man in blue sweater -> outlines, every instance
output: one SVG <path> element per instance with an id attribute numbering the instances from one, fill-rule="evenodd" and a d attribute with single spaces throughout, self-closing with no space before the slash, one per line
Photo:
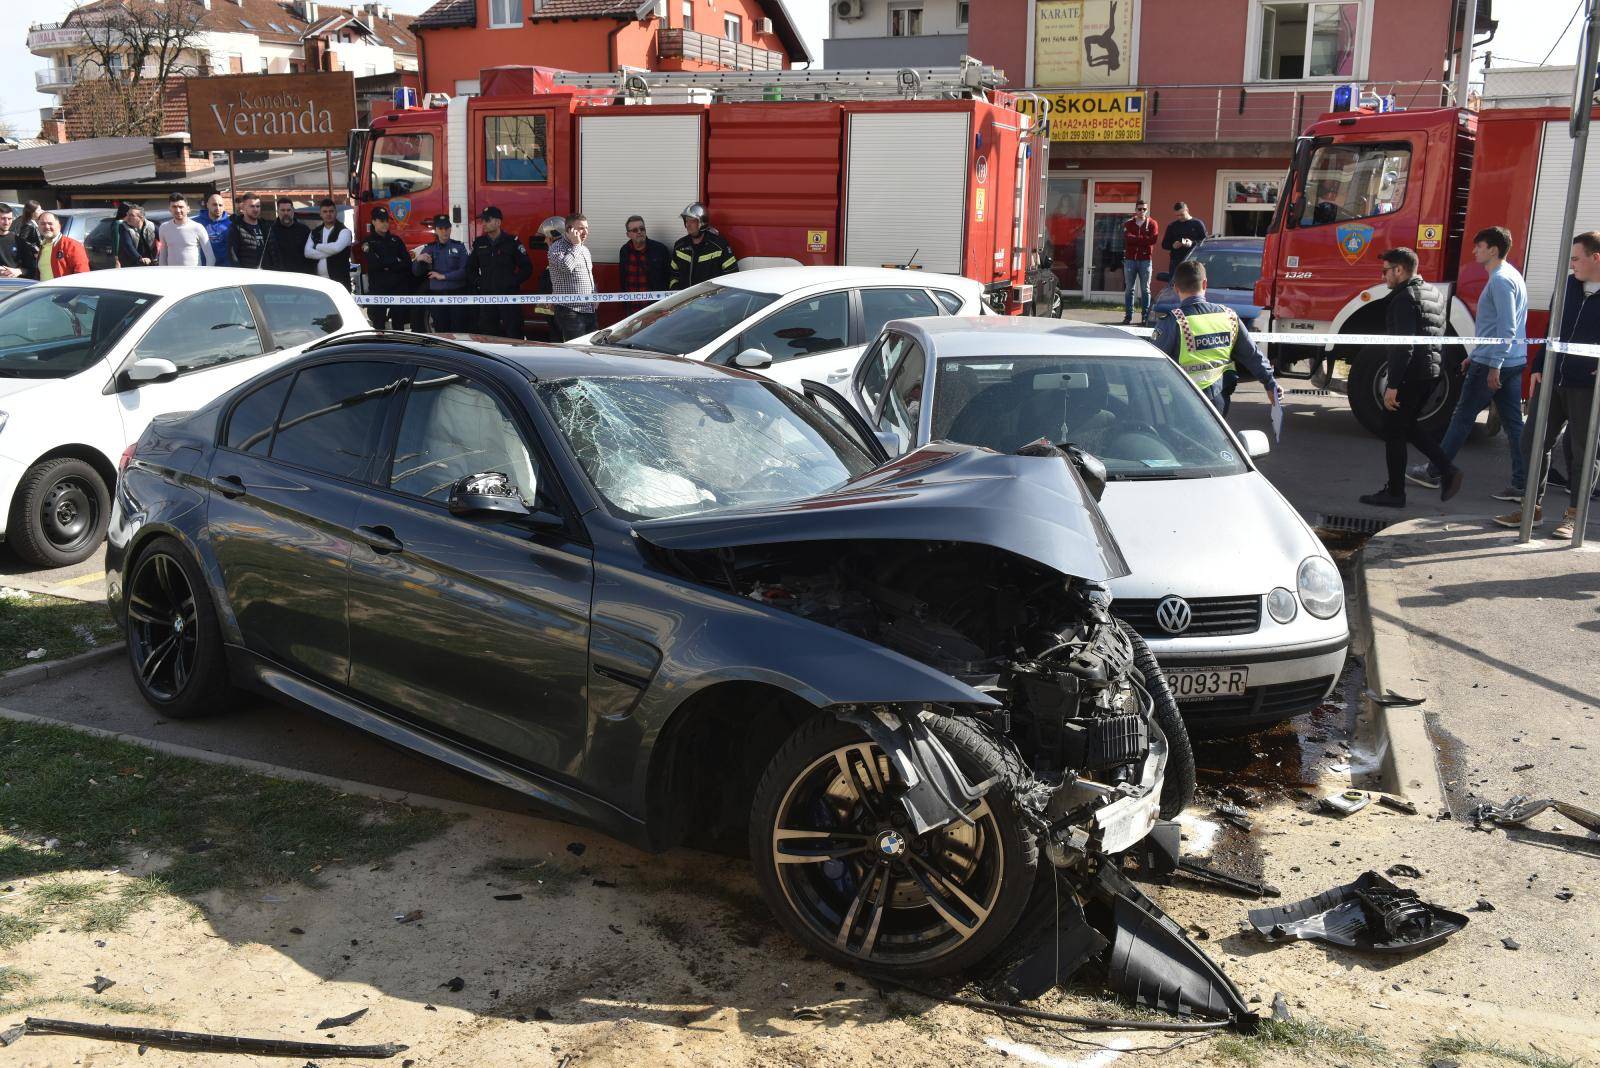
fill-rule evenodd
<path id="1" fill-rule="evenodd" d="M 1503 339 L 1497 343 L 1480 344 L 1471 351 L 1460 397 L 1440 446 L 1444 455 L 1452 462 L 1467 438 L 1479 413 L 1492 403 L 1496 406 L 1511 453 L 1511 485 L 1493 495 L 1498 500 L 1520 501 L 1524 492 L 1526 465 L 1521 444 L 1523 421 L 1521 406 L 1521 381 L 1526 362 L 1527 287 L 1521 274 L 1505 261 L 1513 238 L 1505 227 L 1489 227 L 1474 236 L 1473 259 L 1488 272 L 1488 280 L 1480 296 L 1474 328 L 1475 336 Z M 1406 480 L 1428 488 L 1439 488 L 1441 474 L 1427 463 L 1407 469 Z"/>

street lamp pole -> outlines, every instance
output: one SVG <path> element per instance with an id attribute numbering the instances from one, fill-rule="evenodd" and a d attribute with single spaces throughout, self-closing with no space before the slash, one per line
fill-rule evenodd
<path id="1" fill-rule="evenodd" d="M 1575 232 L 1588 138 L 1597 64 L 1600 60 L 1600 0 L 1588 0 L 1588 12 L 1580 40 L 1569 131 L 1573 143 L 1562 230 L 1550 320 L 1546 333 L 1551 339 L 1559 336 L 1564 309 L 1571 238 Z M 1518 540 L 1521 545 L 1531 541 L 1535 513 L 1545 475 L 1545 451 L 1543 444 L 1549 420 L 1549 410 L 1557 383 L 1553 380 L 1557 359 L 1551 344 L 1546 344 L 1541 366 L 1541 372 L 1532 425 L 1523 430 L 1532 434 L 1529 465 Z M 1592 409 L 1586 450 L 1573 465 L 1583 470 L 1570 472 L 1568 478 L 1579 479 L 1578 515 L 1572 545 L 1582 546 L 1591 477 L 1591 462 L 1595 447 L 1594 413 Z"/>

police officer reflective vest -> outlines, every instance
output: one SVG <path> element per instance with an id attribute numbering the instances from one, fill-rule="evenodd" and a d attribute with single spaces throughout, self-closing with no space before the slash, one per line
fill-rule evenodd
<path id="1" fill-rule="evenodd" d="M 1241 327 L 1236 314 L 1230 308 L 1215 312 L 1187 313 L 1174 309 L 1173 314 L 1180 332 L 1178 363 L 1198 388 L 1204 390 L 1219 381 L 1232 362 L 1232 351 Z"/>

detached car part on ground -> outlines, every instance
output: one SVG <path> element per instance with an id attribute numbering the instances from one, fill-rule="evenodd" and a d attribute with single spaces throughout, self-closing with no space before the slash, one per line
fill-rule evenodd
<path id="1" fill-rule="evenodd" d="M 964 445 L 928 445 L 885 465 L 798 395 L 752 374 L 694 362 L 509 344 L 479 345 L 378 336 L 337 340 L 185 417 L 157 419 L 133 452 L 119 486 L 107 557 L 109 603 L 128 631 L 131 666 L 147 700 L 170 717 L 213 710 L 231 682 L 311 706 L 513 789 L 648 848 L 747 841 L 762 892 L 786 928 L 819 956 L 896 980 L 944 976 L 1021 957 L 1041 907 L 1082 894 L 1131 989 L 1177 1007 L 1245 1014 L 1236 992 L 1196 950 L 1185 974 L 1214 974 L 1198 994 L 1148 971 L 1183 934 L 1116 874 L 1124 854 L 1193 795 L 1194 757 L 1163 676 L 1140 637 L 1109 614 L 1103 583 L 1126 570 L 1090 491 L 1064 454 L 1006 455 Z"/>

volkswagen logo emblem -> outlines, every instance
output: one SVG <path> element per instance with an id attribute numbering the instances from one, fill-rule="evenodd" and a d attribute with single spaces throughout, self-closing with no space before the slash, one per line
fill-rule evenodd
<path id="1" fill-rule="evenodd" d="M 1192 612 L 1188 603 L 1181 597 L 1174 595 L 1167 595 L 1157 604 L 1155 614 L 1156 622 L 1165 633 L 1176 635 L 1184 633 L 1192 623 Z"/>

